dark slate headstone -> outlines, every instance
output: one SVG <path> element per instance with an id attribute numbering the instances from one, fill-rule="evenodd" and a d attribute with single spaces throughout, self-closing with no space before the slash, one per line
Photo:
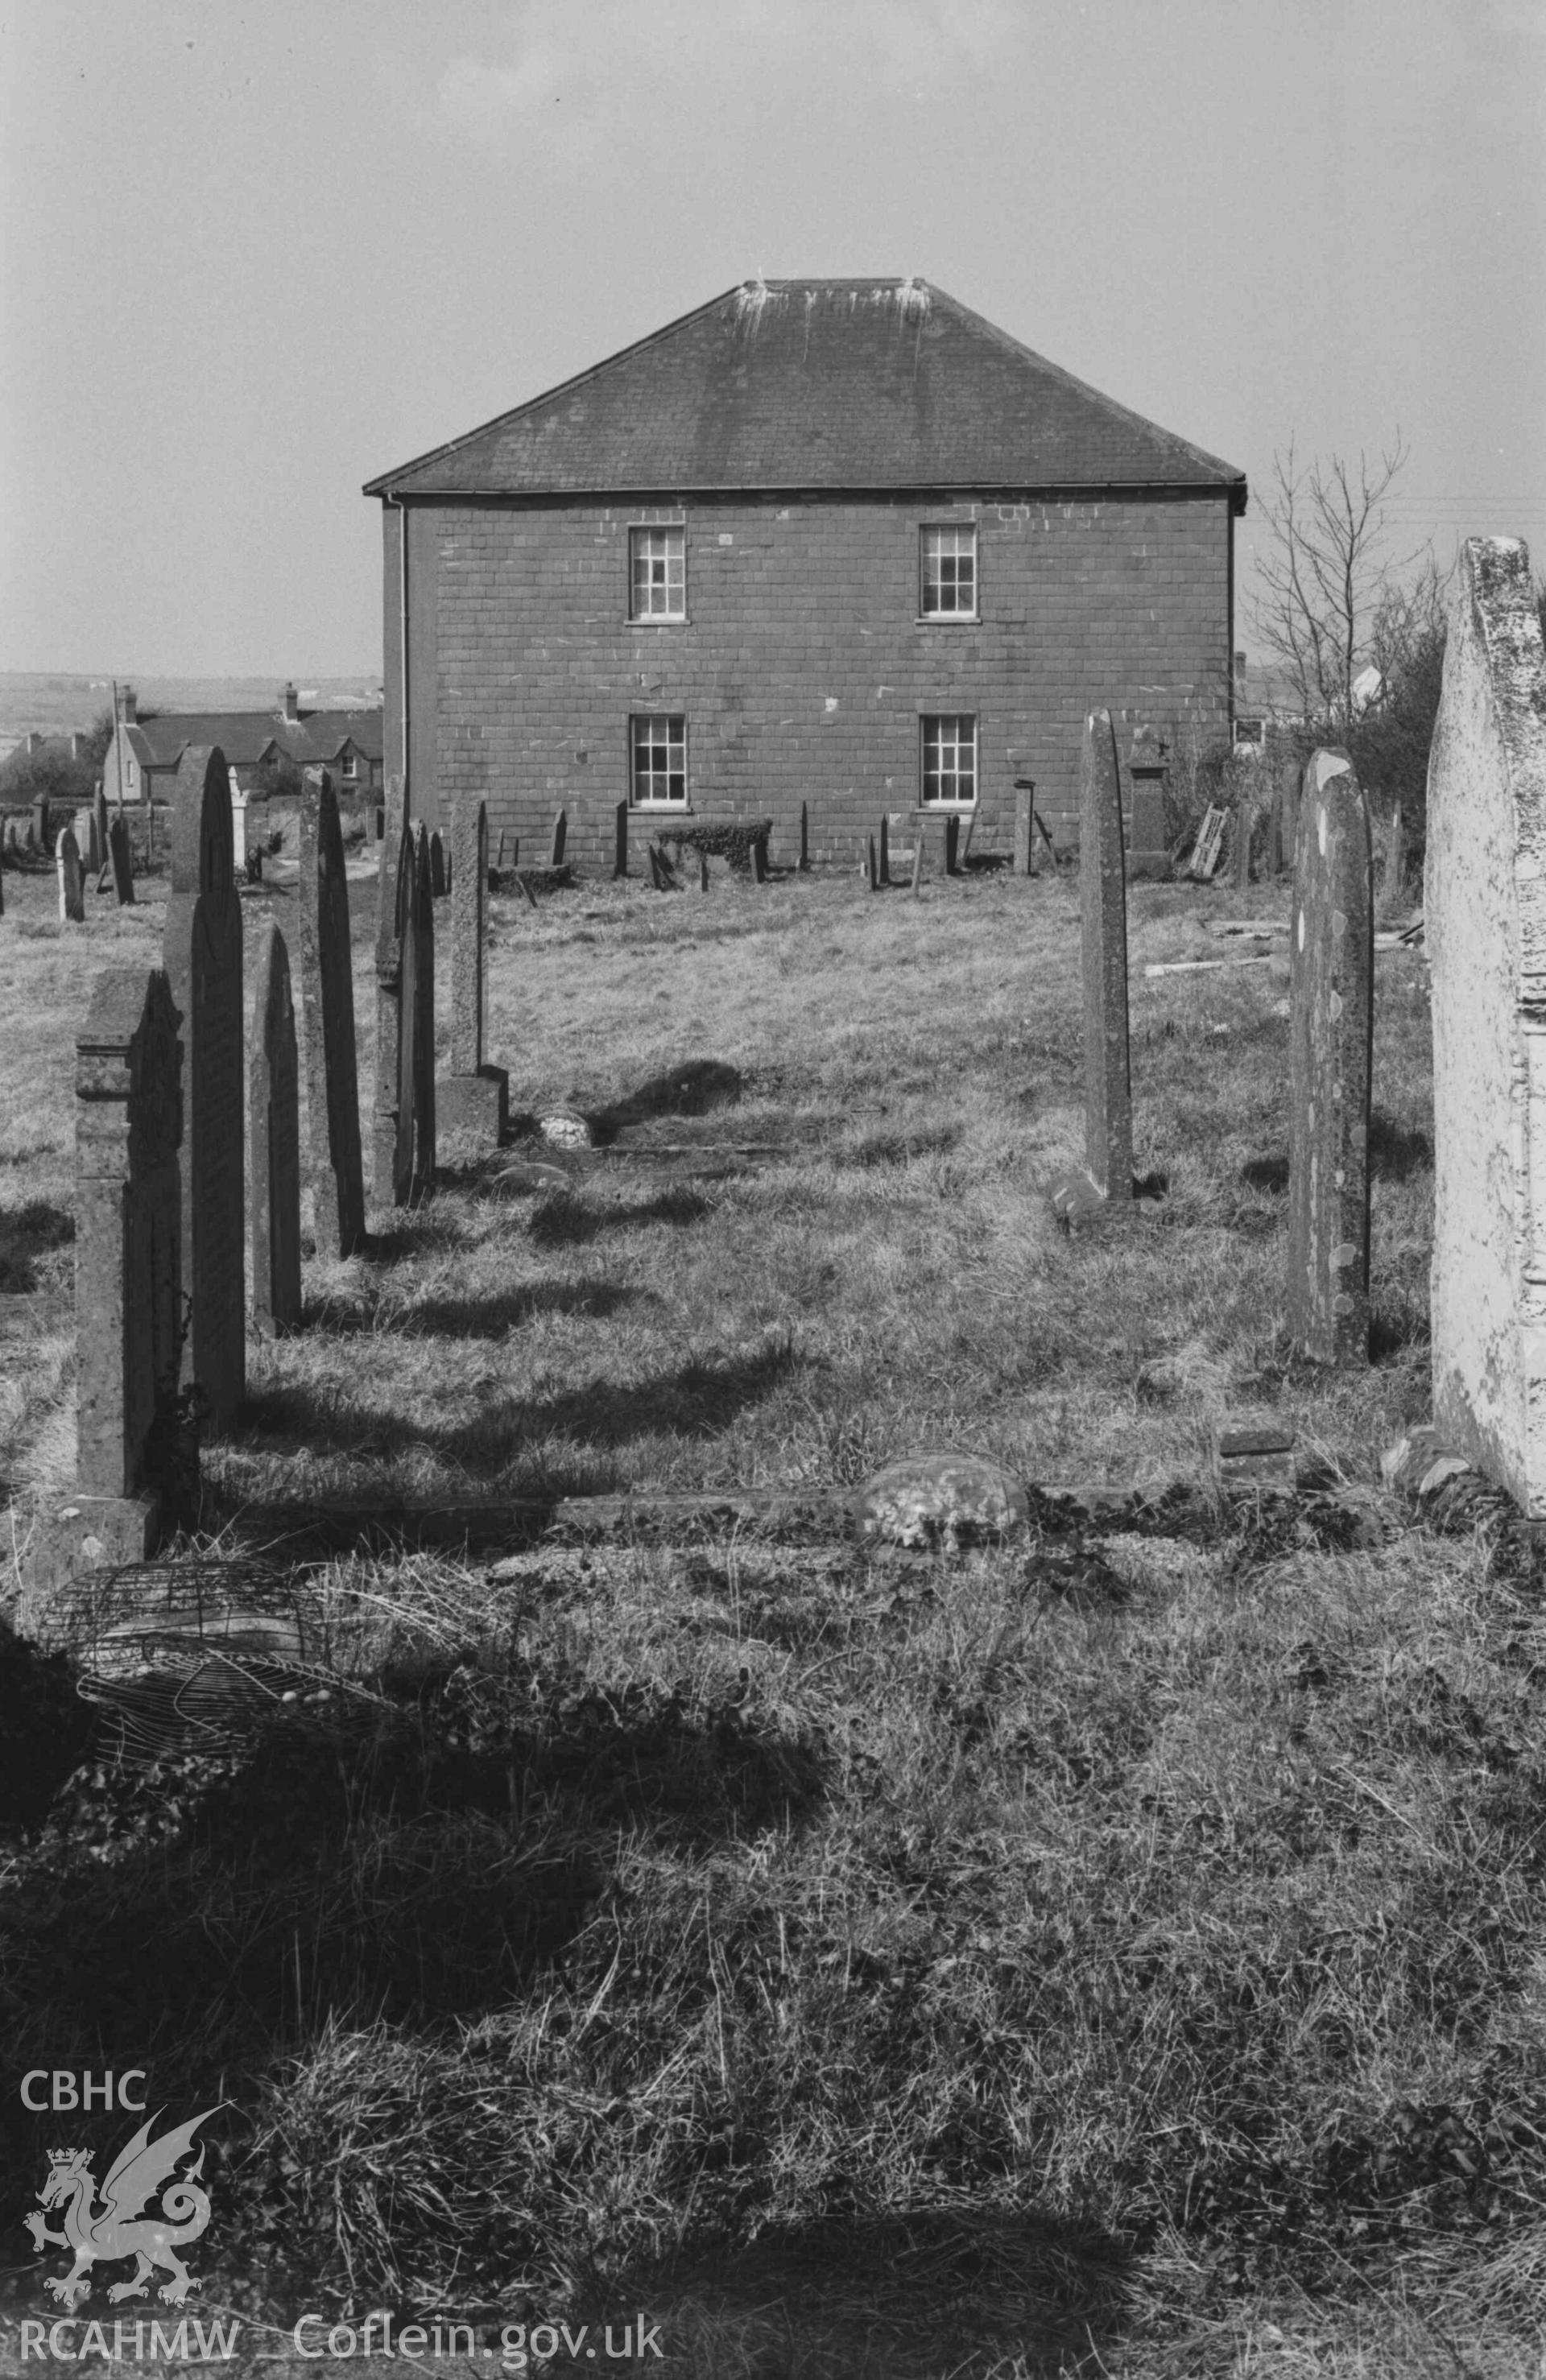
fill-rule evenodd
<path id="1" fill-rule="evenodd" d="M 421 821 L 414 827 L 406 916 L 402 936 L 400 1047 L 396 1176 L 406 1179 L 408 1202 L 417 1204 L 432 1187 L 436 1146 L 434 1064 L 434 948 L 428 832 Z"/>
<path id="2" fill-rule="evenodd" d="M 614 875 L 616 880 L 626 879 L 628 871 L 628 805 L 626 799 L 616 805 L 615 814 L 615 856 Z"/>
<path id="3" fill-rule="evenodd" d="M 429 847 L 432 898 L 440 899 L 445 897 L 447 888 L 444 853 L 441 834 L 437 829 L 430 833 Z"/>
<path id="4" fill-rule="evenodd" d="M 1368 1140 L 1370 1103 L 1373 997 L 1373 894 L 1371 843 L 1367 805 L 1345 751 L 1321 749 L 1312 754 L 1305 771 L 1296 854 L 1290 989 L 1290 1147 L 1287 1327 L 1293 1343 L 1312 1360 L 1329 1365 L 1368 1361 L 1369 1220 Z"/>
<path id="5" fill-rule="evenodd" d="M 97 978 L 77 1043 L 75 1276 L 78 1355 L 78 1486 L 91 1497 L 132 1498 L 144 1488 L 154 1427 L 177 1392 L 181 1304 L 182 1202 L 179 1160 L 183 1119 L 178 1015 L 166 973 L 141 967 L 110 971 Z"/>
<path id="6" fill-rule="evenodd" d="M 484 1062 L 485 976 L 488 889 L 488 832 L 486 803 L 464 798 L 456 804 L 451 822 L 452 863 L 450 984 L 452 1072 L 440 1081 L 436 1093 L 436 1132 L 470 1134 L 485 1148 L 498 1148 L 507 1121 L 508 1078 L 505 1071 Z"/>
<path id="7" fill-rule="evenodd" d="M 753 883 L 760 885 L 767 881 L 768 847 L 766 836 L 760 833 L 752 842 L 749 847 L 750 868 Z"/>
<path id="8" fill-rule="evenodd" d="M 412 846 L 400 800 L 390 793 L 386 808 L 390 832 L 379 853 L 375 950 L 376 1013 L 372 1114 L 372 1198 L 378 1207 L 399 1206 L 407 1201 L 408 1186 L 399 1126 L 402 1032 L 401 975 L 403 940 L 412 865 Z"/>
<path id="9" fill-rule="evenodd" d="M 709 854 L 701 849 L 699 854 L 699 884 L 701 892 L 708 892 L 711 888 L 711 878 Z"/>
<path id="10" fill-rule="evenodd" d="M 173 822 L 171 889 L 166 905 L 164 948 L 173 999 L 183 1018 L 185 1123 L 180 1254 L 185 1295 L 191 1301 L 189 1333 L 184 1348 L 183 1380 L 198 1383 L 209 1399 L 210 1419 L 217 1431 L 230 1426 L 245 1391 L 245 1130 L 243 1067 L 242 925 L 233 870 L 231 810 L 226 763 L 219 747 L 189 747 L 181 758 Z"/>
<path id="11" fill-rule="evenodd" d="M 91 863 L 93 872 L 99 874 L 108 862 L 108 810 L 104 783 L 99 779 L 95 785 L 92 808 L 93 824 L 91 855 Z"/>
<path id="12" fill-rule="evenodd" d="M 260 952 L 248 1070 L 250 1184 L 251 1312 L 255 1326 L 263 1337 L 274 1337 L 298 1327 L 301 1318 L 300 1161 L 298 1044 L 287 951 L 282 932 L 271 922 Z"/>
<path id="13" fill-rule="evenodd" d="M 1034 780 L 1016 780 L 1013 861 L 1013 869 L 1016 876 L 1028 877 L 1036 873 L 1033 822 Z"/>
<path id="14" fill-rule="evenodd" d="M 1165 800 L 1166 764 L 1163 744 L 1152 724 L 1141 723 L 1135 732 L 1129 758 L 1132 832 L 1126 857 L 1127 873 L 1132 880 L 1156 880 L 1169 876 L 1170 865 L 1166 838 Z"/>
<path id="15" fill-rule="evenodd" d="M 878 890 L 879 884 L 876 838 L 871 834 L 867 838 L 866 854 L 863 868 L 868 889 L 871 893 Z"/>
<path id="16" fill-rule="evenodd" d="M 79 850 L 73 830 L 67 826 L 57 835 L 55 855 L 58 887 L 58 911 L 60 921 L 84 922 L 83 880 Z"/>
<path id="17" fill-rule="evenodd" d="M 555 817 L 553 834 L 551 865 L 555 868 L 564 864 L 566 837 L 566 810 L 561 806 Z"/>
<path id="18" fill-rule="evenodd" d="M 128 832 L 126 820 L 121 813 L 113 817 L 108 829 L 108 855 L 111 865 L 116 898 L 119 906 L 135 905 L 135 896 Z"/>
<path id="19" fill-rule="evenodd" d="M 800 822 L 798 872 L 810 872 L 808 803 L 802 800 L 800 810 Z"/>
<path id="20" fill-rule="evenodd" d="M 1132 1196 L 1132 1134 L 1124 845 L 1120 781 L 1114 732 L 1110 711 L 1102 709 L 1088 716 L 1081 752 L 1079 868 L 1081 902 L 1086 1115 L 1086 1164 L 1092 1184 L 1102 1197 L 1127 1200 Z"/>
<path id="21" fill-rule="evenodd" d="M 890 869 L 889 818 L 883 813 L 880 823 L 878 841 L 877 881 L 881 885 L 888 887 L 891 881 Z"/>
<path id="22" fill-rule="evenodd" d="M 945 817 L 943 824 L 943 872 L 948 876 L 956 874 L 958 868 L 960 822 L 958 814 L 951 813 Z"/>
<path id="23" fill-rule="evenodd" d="M 298 885 L 300 951 L 300 998 L 298 1019 L 307 1108 L 307 1179 L 312 1191 L 314 1236 L 320 1257 L 353 1256 L 365 1245 L 365 1228 L 348 896 L 340 821 L 331 775 L 324 768 L 306 770 L 298 815 Z"/>

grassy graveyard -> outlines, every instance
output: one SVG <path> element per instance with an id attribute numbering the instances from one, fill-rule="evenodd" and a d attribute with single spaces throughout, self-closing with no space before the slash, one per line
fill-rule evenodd
<path id="1" fill-rule="evenodd" d="M 1429 1005 L 1419 953 L 1376 960 L 1371 1364 L 1332 1373 L 1295 1362 L 1284 1341 L 1287 982 L 1272 964 L 1144 976 L 1145 964 L 1286 952 L 1209 930 L 1222 919 L 1287 925 L 1286 886 L 1129 889 L 1135 1169 L 1157 1192 L 1128 1223 L 1067 1234 L 1046 1196 L 1083 1143 L 1077 883 L 981 872 L 870 896 L 854 875 L 655 893 L 637 880 L 492 904 L 488 1035 L 524 1145 L 443 1172 L 420 1209 L 373 1216 L 366 1256 L 306 1266 L 304 1330 L 250 1349 L 245 1423 L 202 1454 L 204 1555 L 262 1555 L 311 1611 L 336 1683 L 236 1738 L 116 1767 L 68 1670 L 0 1638 L 0 1774 L 19 1820 L 0 1842 L 0 2017 L 21 2067 L 146 2066 L 167 2104 L 230 2103 L 203 2304 L 604 2321 L 647 2307 L 672 2367 L 712 2380 L 1049 2375 L 1518 2375 L 1540 2371 L 1546 2088 L 1539 1932 L 1546 1647 L 1536 1562 L 1484 1500 L 1424 1517 L 1380 1483 L 1379 1452 L 1428 1411 L 1427 1276 L 1432 1192 Z M 0 1453 L 13 1592 L 36 1501 L 71 1477 L 73 1035 L 95 968 L 158 958 L 164 888 L 64 928 L 43 869 L 7 871 L 0 962 Z M 282 1539 L 276 1512 L 650 1491 L 846 1485 L 930 1445 L 984 1453 L 1023 1479 L 1144 1490 L 1104 1515 L 1037 1504 L 1029 1536 L 995 1552 L 871 1555 L 812 1531 L 793 1542 L 747 1529 L 494 1547 Z M 1208 1474 L 1213 1427 L 1236 1414 L 1289 1420 L 1309 1487 L 1294 1505 L 1223 1502 Z M 0 2290 L 33 2281 L 19 2227 L 37 2179 L 10 2103 L 0 2108 Z M 351 861 L 360 1088 L 371 1081 L 374 883 Z M 538 1144 L 530 1120 L 558 1105 L 592 1120 L 589 1152 Z M 250 999 L 255 934 L 295 905 L 285 878 L 244 901 Z"/>

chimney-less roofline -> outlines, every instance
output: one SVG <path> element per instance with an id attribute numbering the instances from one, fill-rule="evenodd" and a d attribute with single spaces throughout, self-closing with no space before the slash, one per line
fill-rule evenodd
<path id="1" fill-rule="evenodd" d="M 1200 480 L 1093 481 L 1043 483 L 968 481 L 948 482 L 771 485 L 721 484 L 685 487 L 570 488 L 520 491 L 484 489 L 408 491 L 372 481 L 361 492 L 385 504 L 444 506 L 473 504 L 515 508 L 572 504 L 683 506 L 690 503 L 750 503 L 975 500 L 1002 503 L 1075 503 L 1098 498 L 1229 498 L 1234 516 L 1245 516 L 1248 487 L 1243 473 L 1236 478 Z"/>

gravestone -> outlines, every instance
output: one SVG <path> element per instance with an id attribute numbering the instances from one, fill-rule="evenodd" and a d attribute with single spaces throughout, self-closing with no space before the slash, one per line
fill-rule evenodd
<path id="1" fill-rule="evenodd" d="M 1163 745 L 1154 726 L 1141 722 L 1135 732 L 1129 756 L 1132 831 L 1127 857 L 1127 873 L 1132 880 L 1155 880 L 1170 876 L 1165 814 L 1166 761 Z"/>
<path id="2" fill-rule="evenodd" d="M 809 832 L 808 804 L 802 799 L 800 810 L 798 872 L 810 872 Z"/>
<path id="3" fill-rule="evenodd" d="M 91 867 L 99 876 L 108 862 L 108 809 L 104 783 L 98 779 L 94 791 L 92 808 Z"/>
<path id="4" fill-rule="evenodd" d="M 75 1247 L 78 1445 L 75 1490 L 42 1521 L 33 1550 L 30 1585 L 43 1592 L 77 1574 L 145 1560 L 152 1548 L 158 1518 L 155 1445 L 177 1390 L 181 1304 L 179 1148 L 183 1120 L 179 1020 L 166 973 L 141 967 L 111 970 L 97 977 L 77 1039 Z"/>
<path id="5" fill-rule="evenodd" d="M 436 1146 L 434 1064 L 434 950 L 428 831 L 420 820 L 413 830 L 410 861 L 406 870 L 407 898 L 401 938 L 401 1014 L 396 1156 L 394 1179 L 404 1181 L 406 1201 L 416 1205 L 432 1187 Z"/>
<path id="6" fill-rule="evenodd" d="M 307 1108 L 307 1178 L 312 1193 L 314 1237 L 319 1257 L 351 1257 L 366 1244 L 347 884 L 339 816 L 330 771 L 311 767 L 305 771 L 298 817 L 298 885 L 300 947 L 299 1035 Z"/>
<path id="7" fill-rule="evenodd" d="M 1016 876 L 1029 877 L 1037 874 L 1034 832 L 1034 780 L 1017 778 L 1015 782 L 1016 802 L 1013 856 L 1013 871 Z"/>
<path id="8" fill-rule="evenodd" d="M 958 814 L 949 813 L 943 820 L 943 873 L 948 877 L 958 872 L 960 821 Z"/>
<path id="9" fill-rule="evenodd" d="M 485 964 L 488 892 L 488 832 L 486 803 L 463 798 L 453 811 L 450 979 L 452 1069 L 436 1089 L 436 1131 L 471 1135 L 483 1148 L 498 1148 L 508 1120 L 508 1073 L 485 1062 Z"/>
<path id="10" fill-rule="evenodd" d="M 400 1169 L 399 1100 L 401 1077 L 402 1010 L 401 1000 L 402 946 L 413 853 L 400 779 L 388 780 L 387 819 L 388 835 L 379 853 L 375 950 L 376 1024 L 372 1111 L 372 1198 L 382 1208 L 406 1203 L 408 1188 L 407 1172 Z"/>
<path id="11" fill-rule="evenodd" d="M 432 897 L 438 900 L 446 896 L 446 874 L 444 846 L 439 830 L 431 832 L 429 842 L 430 875 Z"/>
<path id="12" fill-rule="evenodd" d="M 1283 796 L 1281 782 L 1273 784 L 1269 806 L 1265 873 L 1274 880 L 1282 876 L 1284 866 L 1284 831 Z"/>
<path id="13" fill-rule="evenodd" d="M 1433 1420 L 1444 1442 L 1511 1494 L 1530 1519 L 1546 1519 L 1546 669 L 1528 549 L 1522 541 L 1501 538 L 1467 540 L 1460 560 L 1445 645 L 1442 697 L 1429 760 L 1424 917 L 1432 1000 L 1435 1185 L 1430 1295 Z"/>
<path id="14" fill-rule="evenodd" d="M 1394 914 L 1402 905 L 1405 873 L 1405 832 L 1401 808 L 1398 805 L 1394 808 L 1388 826 L 1381 892 L 1381 906 L 1386 913 Z"/>
<path id="15" fill-rule="evenodd" d="M 1086 1129 L 1086 1172 L 1059 1183 L 1053 1195 L 1055 1210 L 1066 1216 L 1090 1200 L 1132 1202 L 1132 1134 L 1126 913 L 1126 883 L 1120 777 L 1114 724 L 1108 710 L 1088 716 L 1081 750 L 1079 869 L 1081 904 Z"/>
<path id="16" fill-rule="evenodd" d="M 274 1337 L 298 1328 L 301 1318 L 300 1172 L 298 1046 L 287 951 L 282 932 L 271 922 L 260 950 L 248 1069 L 251 1306 L 252 1320 L 262 1337 Z"/>
<path id="17" fill-rule="evenodd" d="M 762 885 L 767 881 L 768 844 L 765 834 L 759 834 L 750 843 L 749 854 L 752 881 L 758 885 Z"/>
<path id="18" fill-rule="evenodd" d="M 700 849 L 699 854 L 700 885 L 700 892 L 707 893 L 711 888 L 711 877 L 709 855 L 706 851 Z"/>
<path id="19" fill-rule="evenodd" d="M 228 769 L 228 783 L 232 819 L 233 868 L 247 874 L 249 853 L 248 832 L 248 817 L 249 796 L 241 786 L 236 767 Z"/>
<path id="20" fill-rule="evenodd" d="M 1332 1365 L 1363 1363 L 1368 1359 L 1369 1215 L 1368 1161 L 1373 1014 L 1373 897 L 1371 845 L 1367 804 L 1345 750 L 1317 749 L 1306 766 L 1296 852 L 1290 965 L 1289 1196 L 1286 1325 L 1293 1344 L 1312 1361 Z"/>
<path id="21" fill-rule="evenodd" d="M 889 822 L 887 815 L 883 814 L 879 829 L 877 879 L 879 884 L 888 887 L 891 881 L 890 868 Z"/>
<path id="22" fill-rule="evenodd" d="M 1297 844 L 1297 828 L 1300 795 L 1303 775 L 1303 763 L 1290 759 L 1281 770 L 1279 779 L 1282 810 L 1282 847 L 1284 866 L 1291 873 L 1296 864 Z"/>
<path id="23" fill-rule="evenodd" d="M 135 895 L 128 824 L 121 813 L 113 817 L 108 829 L 108 853 L 116 901 L 119 906 L 135 905 Z"/>
<path id="24" fill-rule="evenodd" d="M 188 747 L 178 770 L 163 951 L 173 998 L 182 1018 L 185 1122 L 180 1252 L 184 1294 L 191 1301 L 189 1329 L 183 1354 L 182 1381 L 198 1383 L 209 1399 L 210 1419 L 217 1431 L 230 1426 L 245 1390 L 245 1196 L 243 1062 L 242 924 L 233 871 L 229 792 L 225 760 L 219 747 Z"/>
<path id="25" fill-rule="evenodd" d="M 879 886 L 877 852 L 875 837 L 871 834 L 867 839 L 864 856 L 861 859 L 860 872 L 869 892 L 875 892 Z"/>
<path id="26" fill-rule="evenodd" d="M 79 846 L 73 829 L 67 826 L 58 833 L 55 854 L 58 886 L 58 913 L 60 921 L 84 922 L 83 878 Z"/>
<path id="27" fill-rule="evenodd" d="M 564 864 L 566 837 L 566 810 L 561 806 L 555 818 L 553 832 L 551 865 L 556 868 Z"/>
<path id="28" fill-rule="evenodd" d="M 1241 791 L 1233 808 L 1232 825 L 1233 834 L 1232 859 L 1235 889 L 1241 892 L 1248 890 L 1250 882 L 1250 864 L 1253 824 L 1253 805 L 1248 792 Z"/>
<path id="29" fill-rule="evenodd" d="M 32 804 L 30 819 L 31 848 L 44 855 L 53 847 L 53 835 L 49 804 L 46 798 L 40 798 Z"/>
<path id="30" fill-rule="evenodd" d="M 628 804 L 625 798 L 616 805 L 615 812 L 615 854 L 614 877 L 617 880 L 627 879 L 628 868 Z"/>

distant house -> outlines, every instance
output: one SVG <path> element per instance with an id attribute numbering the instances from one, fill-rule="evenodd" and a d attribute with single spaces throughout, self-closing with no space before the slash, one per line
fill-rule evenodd
<path id="1" fill-rule="evenodd" d="M 120 779 L 125 804 L 151 800 L 169 804 L 175 797 L 183 752 L 193 747 L 219 746 L 244 792 L 261 784 L 262 772 L 287 759 L 300 768 L 325 764 L 341 796 L 381 788 L 383 781 L 383 722 L 380 709 L 302 710 L 295 685 L 286 684 L 274 710 L 211 713 L 160 711 L 140 720 L 133 690 L 121 693 L 119 722 L 102 766 L 108 800 L 116 802 Z"/>
<path id="2" fill-rule="evenodd" d="M 1089 387 L 922 280 L 755 281 L 734 289 L 564 384 L 368 483 L 383 508 L 385 741 L 390 769 L 407 771 L 413 810 L 434 822 L 459 795 L 486 796 L 493 824 L 537 838 L 565 803 L 572 850 L 604 856 L 620 800 L 648 822 L 773 816 L 777 853 L 789 854 L 806 800 L 815 855 L 850 859 L 883 811 L 973 815 L 1007 847 L 1017 778 L 1034 778 L 1042 816 L 1072 840 L 1083 719 L 1098 704 L 1157 726 L 1205 711 L 1229 735 L 1235 519 L 1247 506 L 1244 474 Z"/>

